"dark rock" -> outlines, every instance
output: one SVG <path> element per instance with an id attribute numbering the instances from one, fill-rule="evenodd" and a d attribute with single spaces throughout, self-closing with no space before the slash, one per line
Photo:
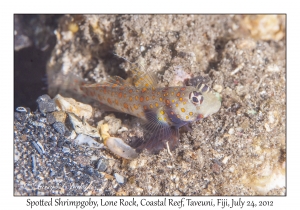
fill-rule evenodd
<path id="1" fill-rule="evenodd" d="M 23 123 L 25 122 L 27 118 L 27 114 L 23 112 L 15 112 L 14 114 L 14 118 L 20 122 Z"/>
<path id="2" fill-rule="evenodd" d="M 55 135 L 51 136 L 50 140 L 51 139 L 53 141 L 57 141 L 58 137 L 57 139 L 57 136 L 53 136 Z"/>
<path id="3" fill-rule="evenodd" d="M 85 172 L 89 175 L 93 175 L 94 171 L 94 169 L 90 167 L 87 167 L 85 170 Z"/>
<path id="4" fill-rule="evenodd" d="M 70 153 L 70 149 L 66 147 L 63 147 L 62 150 L 62 152 L 66 154 L 66 153 Z"/>
<path id="5" fill-rule="evenodd" d="M 97 163 L 97 169 L 100 171 L 104 172 L 107 168 L 107 161 L 104 159 L 102 158 L 101 157 Z"/>
<path id="6" fill-rule="evenodd" d="M 56 110 L 55 105 L 54 99 L 53 101 L 48 95 L 44 95 L 40 96 L 37 100 L 38 106 L 40 111 L 44 113 L 46 112 L 49 113 L 47 112 L 52 112 Z"/>
<path id="7" fill-rule="evenodd" d="M 66 129 L 64 124 L 60 122 L 56 122 L 53 124 L 53 128 L 59 133 L 63 135 L 65 133 Z"/>
<path id="8" fill-rule="evenodd" d="M 37 103 L 42 102 L 46 102 L 50 100 L 51 100 L 50 96 L 46 94 L 41 96 L 37 99 Z"/>
<path id="9" fill-rule="evenodd" d="M 51 113 L 47 113 L 46 119 L 47 117 L 47 122 L 50 124 L 52 124 L 56 122 L 56 120 L 53 114 Z"/>

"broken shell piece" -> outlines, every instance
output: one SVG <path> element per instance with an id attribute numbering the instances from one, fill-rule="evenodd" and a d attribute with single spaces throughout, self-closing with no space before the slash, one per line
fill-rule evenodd
<path id="1" fill-rule="evenodd" d="M 109 138 L 105 139 L 105 144 L 108 148 L 110 151 L 119 156 L 126 159 L 133 159 L 137 158 L 138 154 L 134 149 L 125 143 L 122 139 L 114 137 L 107 137 Z"/>
<path id="2" fill-rule="evenodd" d="M 98 130 L 102 124 L 108 124 L 109 130 L 108 130 L 111 135 L 112 135 L 116 134 L 119 129 L 121 126 L 121 120 L 116 118 L 114 114 L 109 114 L 111 115 L 106 116 L 104 119 L 99 122 L 97 128 L 98 126 Z"/>
<path id="3" fill-rule="evenodd" d="M 109 125 L 107 124 L 102 124 L 97 126 L 101 128 L 100 129 L 101 136 L 104 140 L 104 143 L 110 151 L 119 156 L 126 159 L 133 159 L 137 157 L 138 155 L 138 154 L 135 150 L 125 143 L 122 139 L 115 137 L 111 137 L 109 133 L 108 134 L 109 129 Z"/>
<path id="4" fill-rule="evenodd" d="M 103 148 L 104 146 L 104 145 L 99 143 L 92 138 L 88 136 L 83 134 L 79 134 L 75 140 L 78 145 L 87 144 L 91 147 L 98 148 Z"/>
<path id="5" fill-rule="evenodd" d="M 70 112 L 73 113 L 79 117 L 84 117 L 85 119 L 89 119 L 92 115 L 93 114 L 93 110 L 91 106 L 89 105 L 78 102 L 71 98 L 65 98 L 58 94 L 58 95 L 55 96 L 54 100 L 56 105 L 58 109 L 66 112 Z"/>
<path id="6" fill-rule="evenodd" d="M 99 128 L 100 126 L 100 130 L 101 136 L 104 140 L 104 141 L 111 136 L 110 135 L 108 132 L 109 128 L 108 124 L 101 124 L 99 127 L 99 123 L 98 126 Z"/>
<path id="7" fill-rule="evenodd" d="M 100 135 L 97 130 L 97 129 L 91 126 L 86 122 L 84 123 L 80 120 L 72 113 L 68 113 L 71 122 L 76 133 L 81 134 L 90 135 L 88 136 L 96 137 L 100 137 Z"/>

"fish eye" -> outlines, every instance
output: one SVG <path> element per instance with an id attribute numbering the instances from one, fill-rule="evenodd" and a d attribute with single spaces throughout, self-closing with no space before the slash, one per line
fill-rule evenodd
<path id="1" fill-rule="evenodd" d="M 196 91 L 194 91 L 189 94 L 189 98 L 193 104 L 198 105 L 200 105 L 203 101 L 203 97 L 201 93 Z"/>

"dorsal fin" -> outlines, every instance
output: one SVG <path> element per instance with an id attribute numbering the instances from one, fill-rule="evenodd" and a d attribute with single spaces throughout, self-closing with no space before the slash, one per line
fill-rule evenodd
<path id="1" fill-rule="evenodd" d="M 140 88 L 147 87 L 145 88 L 153 87 L 157 87 L 158 82 L 157 81 L 156 75 L 152 72 L 138 72 L 134 74 L 133 79 L 133 83 L 136 88 Z"/>
<path id="2" fill-rule="evenodd" d="M 110 76 L 112 77 L 108 77 L 105 81 L 99 83 L 91 84 L 83 85 L 86 87 L 99 87 L 104 86 L 121 87 L 132 87 L 132 85 L 127 82 L 127 81 L 122 78 L 118 76 Z"/>
<path id="3" fill-rule="evenodd" d="M 133 76 L 132 75 L 133 81 L 133 85 L 137 88 L 141 88 L 145 87 L 147 88 L 152 87 L 156 87 L 158 83 L 157 77 L 154 72 L 148 72 L 145 70 L 145 66 L 143 65 L 141 61 L 133 63 L 128 60 L 127 59 L 116 54 L 115 55 L 123 59 L 135 67 L 130 70 L 132 72 Z"/>

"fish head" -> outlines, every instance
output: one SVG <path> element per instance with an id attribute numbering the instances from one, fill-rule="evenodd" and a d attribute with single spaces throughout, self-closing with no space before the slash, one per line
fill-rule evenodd
<path id="1" fill-rule="evenodd" d="M 215 93 L 206 86 L 206 88 L 204 88 L 186 87 L 183 99 L 182 98 L 183 103 L 180 103 L 178 106 L 174 107 L 174 112 L 175 112 L 177 117 L 178 117 L 183 121 L 190 121 L 188 122 L 199 120 L 203 118 L 207 117 L 215 113 L 219 110 L 221 106 L 221 102 L 219 98 Z"/>

